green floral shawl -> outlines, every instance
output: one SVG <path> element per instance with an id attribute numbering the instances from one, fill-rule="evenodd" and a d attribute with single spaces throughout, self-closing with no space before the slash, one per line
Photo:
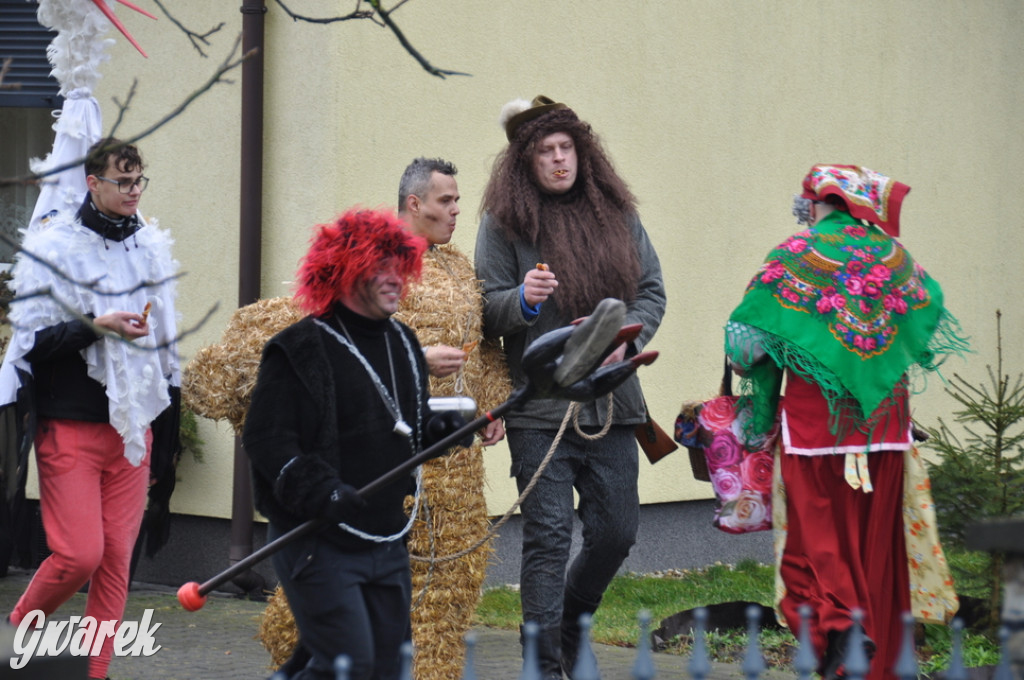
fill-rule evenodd
<path id="1" fill-rule="evenodd" d="M 791 368 L 821 387 L 833 414 L 833 432 L 839 411 L 861 423 L 884 401 L 911 366 L 934 371 L 950 352 L 961 353 L 968 348 L 955 319 L 944 308 L 942 290 L 900 243 L 876 227 L 856 220 L 838 209 L 814 226 L 795 234 L 771 251 L 747 287 L 742 302 L 729 319 L 759 330 L 756 340 L 777 366 L 748 366 L 748 391 L 752 392 L 759 429 L 774 418 L 774 402 L 781 377 L 778 368 Z M 729 333 L 726 340 L 726 352 L 735 362 L 751 340 Z"/>

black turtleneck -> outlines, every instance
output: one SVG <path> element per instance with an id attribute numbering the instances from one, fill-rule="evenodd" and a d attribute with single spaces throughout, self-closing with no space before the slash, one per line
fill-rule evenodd
<path id="1" fill-rule="evenodd" d="M 137 232 L 141 227 L 140 220 L 136 214 L 125 217 L 112 217 L 100 211 L 92 201 L 91 195 L 87 195 L 78 213 L 79 217 L 82 224 L 102 237 L 106 241 L 122 242 Z"/>
<path id="2" fill-rule="evenodd" d="M 254 471 L 254 499 L 259 510 L 283 531 L 318 516 L 332 486 L 338 479 L 359 489 L 384 475 L 414 455 L 410 439 L 393 432 L 395 421 L 359 359 L 333 335 L 308 317 L 277 334 L 266 345 L 242 438 Z M 340 337 L 348 336 L 390 394 L 397 387 L 402 419 L 413 429 L 429 420 L 426 364 L 413 331 L 389 320 L 366 318 L 336 304 L 328 314 L 318 318 Z M 400 530 L 407 521 L 403 508 L 404 497 L 413 491 L 411 476 L 384 486 L 367 498 L 368 506 L 354 515 L 350 524 L 373 535 L 388 536 Z M 364 549 L 374 544 L 340 530 L 325 533 L 332 542 L 354 549 Z M 409 342 L 420 381 L 417 386 L 403 336 Z M 397 376 L 392 386 L 392 366 Z M 430 443 L 422 432 L 424 446 Z M 388 362 L 388 343 L 392 361 Z"/>
<path id="3" fill-rule="evenodd" d="M 388 390 L 392 389 L 390 367 L 386 351 L 385 334 L 390 325 L 390 319 L 372 319 L 358 314 L 337 302 L 332 309 L 331 314 L 323 319 L 329 325 L 344 336 L 348 336 L 374 369 L 381 380 Z M 408 363 L 403 349 L 400 355 L 394 350 L 403 348 L 400 337 L 391 337 L 390 341 L 392 346 L 392 366 L 399 355 L 401 364 Z"/>

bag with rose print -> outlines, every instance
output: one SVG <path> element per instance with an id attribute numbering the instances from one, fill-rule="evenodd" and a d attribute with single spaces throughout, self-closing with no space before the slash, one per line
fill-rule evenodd
<path id="1" fill-rule="evenodd" d="M 777 422 L 768 435 L 751 435 L 747 426 L 751 412 L 749 397 L 732 396 L 732 364 L 726 356 L 718 397 L 702 402 L 684 402 L 675 424 L 675 439 L 689 450 L 691 467 L 695 480 L 711 482 L 716 498 L 714 526 L 728 533 L 745 533 L 771 529 L 772 510 L 771 506 L 774 447 L 779 430 Z"/>
<path id="2" fill-rule="evenodd" d="M 778 432 L 777 425 L 768 435 L 757 435 L 752 440 L 745 427 L 751 412 L 747 398 L 733 396 L 721 396 L 703 403 L 697 415 L 698 431 L 697 438 L 703 449 L 712 487 L 717 500 L 714 526 L 728 533 L 745 533 L 772 529 L 771 510 L 774 447 Z"/>
<path id="3" fill-rule="evenodd" d="M 673 439 L 688 449 L 690 467 L 693 475 L 696 480 L 704 482 L 711 482 L 710 474 L 703 449 L 704 444 L 710 441 L 706 430 L 702 431 L 698 419 L 698 415 L 705 402 L 695 401 L 686 401 L 681 405 L 680 412 L 675 422 Z M 732 396 L 732 372 L 730 360 L 726 357 L 724 363 L 723 374 L 719 390 L 719 396 Z"/>

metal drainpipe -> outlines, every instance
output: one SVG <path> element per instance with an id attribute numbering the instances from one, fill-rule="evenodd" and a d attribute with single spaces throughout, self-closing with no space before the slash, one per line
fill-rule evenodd
<path id="1" fill-rule="evenodd" d="M 244 0 L 240 10 L 243 16 L 242 54 L 256 48 L 256 53 L 242 64 L 241 108 L 240 235 L 239 286 L 239 307 L 256 302 L 260 297 L 261 270 L 263 115 L 264 40 L 265 0 Z M 230 562 L 235 563 L 253 553 L 253 505 L 249 463 L 240 441 L 236 436 L 234 451 Z M 264 589 L 264 579 L 256 572 L 248 570 L 233 579 L 232 583 L 246 592 Z"/>

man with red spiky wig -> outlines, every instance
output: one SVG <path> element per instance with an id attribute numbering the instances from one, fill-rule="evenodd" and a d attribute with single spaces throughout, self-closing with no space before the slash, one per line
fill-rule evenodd
<path id="1" fill-rule="evenodd" d="M 333 680 L 335 657 L 344 654 L 351 660 L 351 680 L 399 678 L 400 645 L 410 639 L 410 570 L 405 538 L 413 520 L 402 511 L 405 497 L 419 491 L 419 475 L 390 483 L 364 499 L 357 491 L 465 424 L 454 411 L 432 416 L 428 406 L 427 365 L 413 330 L 392 319 L 409 281 L 419 276 L 426 241 L 410 234 L 396 216 L 384 211 L 350 210 L 332 223 L 319 226 L 297 276 L 296 303 L 309 315 L 272 338 L 266 345 L 242 438 L 253 468 L 255 503 L 270 522 L 268 539 L 272 540 L 309 519 L 329 519 L 324 531 L 285 546 L 272 559 L 299 628 L 301 647 L 287 667 L 291 678 Z M 309 658 L 305 664 L 294 663 L 300 656 Z"/>

